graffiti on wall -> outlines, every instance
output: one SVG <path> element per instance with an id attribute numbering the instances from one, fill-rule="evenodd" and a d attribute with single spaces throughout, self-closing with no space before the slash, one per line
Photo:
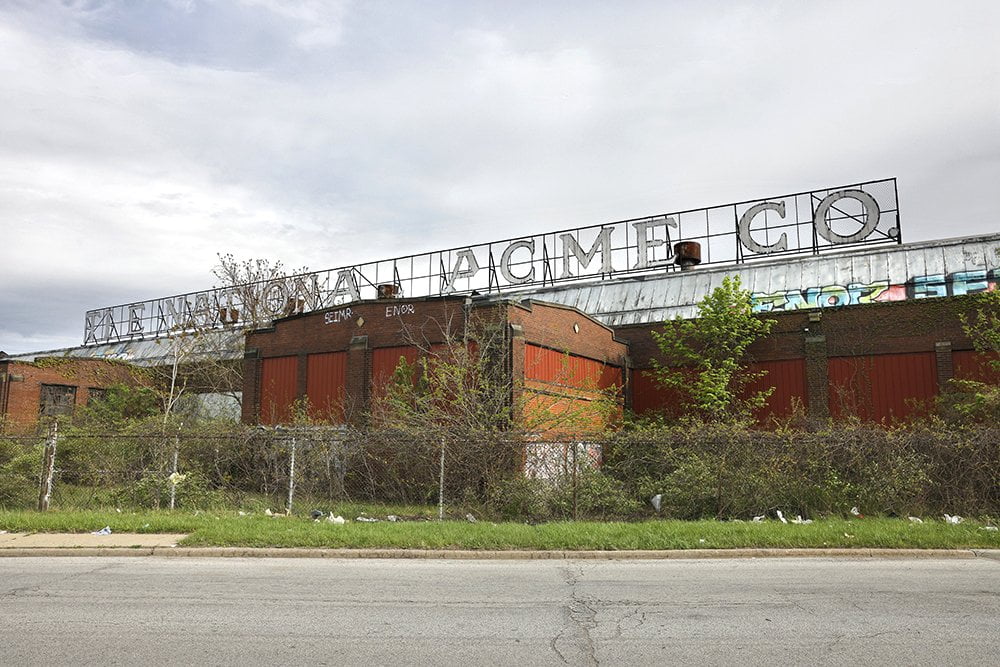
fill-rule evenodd
<path id="1" fill-rule="evenodd" d="M 833 284 L 790 290 L 783 290 L 769 293 L 759 292 L 752 293 L 754 312 L 775 312 L 834 307 L 880 302 L 963 295 L 995 290 L 1000 282 L 1000 269 L 992 269 L 917 276 L 902 284 L 891 284 L 888 280 L 868 283 L 853 282 L 846 285 Z"/>

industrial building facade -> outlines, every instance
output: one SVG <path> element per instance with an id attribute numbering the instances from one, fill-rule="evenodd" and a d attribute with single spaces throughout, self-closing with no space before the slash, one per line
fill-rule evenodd
<path id="1" fill-rule="evenodd" d="M 647 373 L 657 352 L 650 332 L 668 319 L 696 317 L 698 303 L 728 276 L 736 276 L 751 294 L 754 310 L 777 321 L 771 334 L 751 349 L 754 367 L 768 372 L 760 388 L 775 387 L 768 407 L 757 418 L 763 423 L 787 417 L 799 408 L 813 420 L 850 415 L 874 421 L 892 421 L 924 412 L 952 378 L 992 379 L 986 358 L 975 352 L 959 317 L 971 307 L 969 295 L 997 289 L 1000 278 L 1000 234 L 903 244 L 894 179 L 705 208 L 373 262 L 267 281 L 97 309 L 87 312 L 83 347 L 57 353 L 67 357 L 110 358 L 152 364 L 156 339 L 182 332 L 209 332 L 231 342 L 216 347 L 225 355 L 239 356 L 248 307 L 239 301 L 248 293 L 274 316 L 271 328 L 245 332 L 243 421 L 277 423 L 289 420 L 294 405 L 307 403 L 317 416 L 340 421 L 368 408 L 373 394 L 403 358 L 410 361 L 444 343 L 474 311 L 502 324 L 507 380 L 526 391 L 590 399 L 587 393 L 616 387 L 622 406 L 641 413 L 671 410 L 671 401 Z M 21 362 L 58 352 L 17 356 Z"/>
<path id="2" fill-rule="evenodd" d="M 609 397 L 622 406 L 628 366 L 627 345 L 616 339 L 611 329 L 570 307 L 526 301 L 442 297 L 418 299 L 390 299 L 362 302 L 346 307 L 302 314 L 279 320 L 270 328 L 248 333 L 244 370 L 243 421 L 270 424 L 290 421 L 295 405 L 304 406 L 314 418 L 338 421 L 363 415 L 403 361 L 414 364 L 420 355 L 443 354 L 456 345 L 474 345 L 476 354 L 490 354 L 499 366 L 500 382 L 519 393 L 510 399 L 528 411 L 563 410 L 587 418 L 589 403 Z"/>

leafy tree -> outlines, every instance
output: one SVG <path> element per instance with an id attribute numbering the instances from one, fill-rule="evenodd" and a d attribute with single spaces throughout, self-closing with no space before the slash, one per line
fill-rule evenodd
<path id="1" fill-rule="evenodd" d="M 407 331 L 406 340 L 419 351 L 413 364 L 401 359 L 391 380 L 373 399 L 371 408 L 372 424 L 375 428 L 392 428 L 458 441 L 480 438 L 529 436 L 580 435 L 602 431 L 621 413 L 617 389 L 601 392 L 595 381 L 574 377 L 566 362 L 563 372 L 551 382 L 551 391 L 534 391 L 509 372 L 509 343 L 504 336 L 506 321 L 488 309 L 471 313 L 471 319 L 460 327 L 446 322 L 440 335 L 445 342 L 432 345 Z"/>
<path id="2" fill-rule="evenodd" d="M 198 417 L 198 401 L 189 401 L 184 405 L 185 399 L 201 392 L 228 396 L 237 406 L 243 385 L 242 363 L 245 341 L 243 330 L 267 326 L 275 315 L 271 306 L 265 303 L 266 288 L 272 283 L 309 270 L 305 266 L 288 273 L 281 262 L 264 259 L 237 260 L 232 254 L 218 254 L 218 263 L 211 271 L 219 282 L 215 287 L 232 291 L 239 309 L 226 313 L 223 322 L 227 327 L 219 330 L 215 318 L 204 313 L 204 326 L 194 321 L 185 323 L 168 337 L 157 341 L 164 349 L 164 363 L 152 368 L 161 395 L 164 427 L 175 413 L 189 411 L 189 417 Z"/>
<path id="3" fill-rule="evenodd" d="M 745 390 L 747 385 L 766 375 L 766 371 L 752 372 L 748 370 L 747 350 L 752 343 L 770 332 L 775 321 L 754 315 L 749 291 L 742 289 L 739 277 L 724 277 L 723 283 L 704 298 L 698 305 L 697 319 L 686 320 L 679 317 L 665 322 L 663 330 L 651 332 L 659 349 L 659 358 L 652 360 L 652 375 L 658 384 L 680 398 L 688 410 L 712 420 L 737 421 L 749 419 L 754 410 L 764 406 L 774 388 L 747 394 Z"/>

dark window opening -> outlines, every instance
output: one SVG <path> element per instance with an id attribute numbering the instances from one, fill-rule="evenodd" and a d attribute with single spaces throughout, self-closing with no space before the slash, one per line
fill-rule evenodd
<path id="1" fill-rule="evenodd" d="M 43 384 L 41 387 L 40 404 L 40 416 L 51 416 L 72 415 L 74 410 L 76 394 L 76 386 L 52 385 Z"/>

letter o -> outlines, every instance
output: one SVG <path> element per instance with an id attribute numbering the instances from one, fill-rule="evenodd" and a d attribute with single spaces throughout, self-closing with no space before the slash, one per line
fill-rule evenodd
<path id="1" fill-rule="evenodd" d="M 880 217 L 880 210 L 876 201 L 871 195 L 860 190 L 843 190 L 829 195 L 823 199 L 817 208 L 814 218 L 814 225 L 817 232 L 821 237 L 834 244 L 852 243 L 861 241 L 868 237 L 877 227 Z M 826 216 L 833 204 L 840 200 L 847 198 L 854 199 L 861 203 L 865 210 L 866 222 L 856 233 L 848 235 L 841 235 L 834 232 L 830 226 Z"/>
<path id="2" fill-rule="evenodd" d="M 267 314 L 272 317 L 282 312 L 288 298 L 288 292 L 287 287 L 281 279 L 273 281 L 265 286 L 261 293 L 260 302 Z"/>
<path id="3" fill-rule="evenodd" d="M 781 219 L 785 218 L 785 201 L 780 202 L 763 202 L 750 207 L 740 218 L 738 225 L 738 234 L 743 245 L 753 252 L 761 254 L 769 254 L 773 252 L 783 251 L 787 249 L 787 234 L 783 232 L 777 242 L 768 246 L 759 243 L 752 238 L 750 231 L 750 226 L 754 218 L 760 213 L 766 210 L 775 210 Z"/>

